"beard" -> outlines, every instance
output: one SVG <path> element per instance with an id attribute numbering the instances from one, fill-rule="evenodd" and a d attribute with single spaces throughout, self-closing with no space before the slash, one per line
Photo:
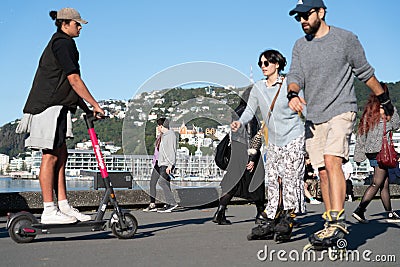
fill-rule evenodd
<path id="1" fill-rule="evenodd" d="M 302 24 L 303 31 L 308 35 L 315 35 L 319 29 L 321 24 L 321 20 L 317 19 L 319 20 L 316 20 L 314 24 L 312 25 L 308 23 L 306 23 Z M 305 30 L 304 26 L 307 25 L 310 27 L 306 29 Z"/>

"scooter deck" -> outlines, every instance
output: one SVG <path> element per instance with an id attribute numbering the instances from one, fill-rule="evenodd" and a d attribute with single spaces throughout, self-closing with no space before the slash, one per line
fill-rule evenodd
<path id="1" fill-rule="evenodd" d="M 32 228 L 35 229 L 37 233 L 38 232 L 42 234 L 50 234 L 72 232 L 79 232 L 96 231 L 100 231 L 104 229 L 104 226 L 107 221 L 103 220 L 99 221 L 90 220 L 92 221 L 80 222 L 78 222 L 70 224 L 33 224 L 28 228 Z"/>

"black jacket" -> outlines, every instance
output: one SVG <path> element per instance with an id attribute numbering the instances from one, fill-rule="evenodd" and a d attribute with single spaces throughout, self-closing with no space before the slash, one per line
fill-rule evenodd
<path id="1" fill-rule="evenodd" d="M 54 54 L 52 49 L 54 41 L 60 38 L 63 38 L 69 41 L 68 45 L 72 46 L 73 52 L 71 56 L 73 61 L 77 62 L 79 58 L 79 54 L 74 41 L 71 37 L 64 33 L 60 32 L 56 32 L 53 36 L 44 50 L 39 62 L 39 65 L 34 79 L 33 84 L 23 111 L 25 113 L 36 114 L 40 113 L 49 107 L 57 105 L 62 105 L 68 107 L 71 111 L 75 111 L 78 103 L 79 97 L 72 88 L 67 78 L 67 75 Z"/>

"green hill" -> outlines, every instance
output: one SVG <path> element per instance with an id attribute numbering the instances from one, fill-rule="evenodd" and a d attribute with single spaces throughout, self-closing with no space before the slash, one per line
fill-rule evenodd
<path id="1" fill-rule="evenodd" d="M 11 157 L 18 155 L 20 153 L 24 152 L 24 135 L 16 134 L 15 131 L 17 124 L 16 122 L 11 122 L 0 127 L 0 153 L 9 155 Z M 101 141 L 106 142 L 112 141 L 117 146 L 122 146 L 122 135 L 123 121 L 122 119 L 112 118 L 96 123 L 96 131 Z M 204 92 L 203 88 L 188 89 L 174 88 L 165 95 L 166 97 L 165 105 L 161 105 L 159 107 L 168 108 L 171 103 L 178 101 L 182 102 L 188 99 L 195 98 L 199 96 L 204 96 Z M 67 142 L 68 148 L 74 148 L 76 143 L 88 140 L 88 136 L 86 127 L 82 119 L 78 119 L 73 123 L 74 139 Z M 358 101 L 358 115 L 360 116 L 367 99 L 371 92 L 365 84 L 356 79 L 355 82 L 356 93 Z M 400 82 L 388 83 L 388 88 L 389 88 L 392 101 L 399 111 L 400 109 Z M 238 98 L 233 95 L 227 95 L 227 104 L 231 107 L 235 107 L 238 102 Z M 152 134 L 146 135 L 147 140 L 145 144 L 149 144 L 147 150 L 151 151 L 151 146 L 155 137 Z M 194 123 L 202 127 L 206 127 L 208 126 L 200 119 Z M 79 118 L 82 111 L 78 111 L 74 117 Z M 154 128 L 149 124 L 150 129 L 152 132 Z M 137 105 L 134 100 L 133 105 Z M 225 89 L 219 88 L 218 90 L 223 90 Z M 207 127 L 215 126 L 216 125 L 211 125 Z M 121 149 L 118 153 L 122 153 Z"/>

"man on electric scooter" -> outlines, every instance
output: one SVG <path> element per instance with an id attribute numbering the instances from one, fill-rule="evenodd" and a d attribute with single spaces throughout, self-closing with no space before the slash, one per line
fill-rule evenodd
<path id="1" fill-rule="evenodd" d="M 32 87 L 23 111 L 25 116 L 30 118 L 30 127 L 26 130 L 31 134 L 25 141 L 25 147 L 42 150 L 42 159 L 39 177 L 44 204 L 44 208 L 40 223 L 47 224 L 69 224 L 78 221 L 88 221 L 92 217 L 81 213 L 70 205 L 67 200 L 65 176 L 65 168 L 68 154 L 66 144 L 66 137 L 72 137 L 70 112 L 75 112 L 78 105 L 86 105 L 82 99 L 86 100 L 92 107 L 95 114 L 104 114 L 103 110 L 91 94 L 80 76 L 79 53 L 73 38 L 78 37 L 83 24 L 87 23 L 74 8 L 64 8 L 58 11 L 51 11 L 50 16 L 55 22 L 57 29 L 42 54 Z M 58 202 L 58 209 L 54 202 L 53 191 L 55 191 Z"/>

